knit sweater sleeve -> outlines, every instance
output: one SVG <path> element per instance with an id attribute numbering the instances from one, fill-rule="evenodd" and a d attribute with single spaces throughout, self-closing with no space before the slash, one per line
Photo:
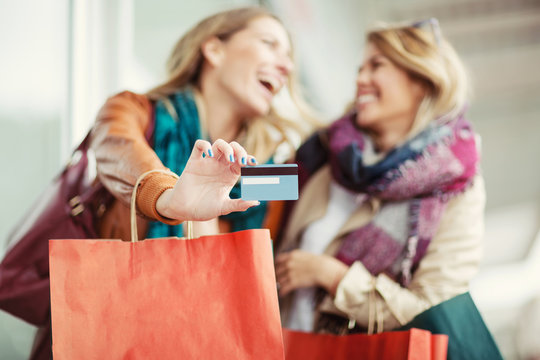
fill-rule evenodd
<path id="1" fill-rule="evenodd" d="M 483 178 L 477 176 L 472 187 L 449 202 L 446 208 L 437 232 L 429 245 L 427 253 L 420 263 L 407 288 L 402 287 L 386 275 L 372 276 L 360 262 L 354 262 L 338 286 L 332 305 L 362 326 L 368 327 L 370 310 L 376 312 L 377 316 L 373 315 L 372 319 L 377 318 L 384 323 L 384 330 L 391 329 L 409 322 L 418 314 L 430 307 L 469 290 L 470 281 L 477 271 L 482 257 L 483 247 L 485 192 Z M 370 297 L 371 290 L 375 296 Z"/>
<path id="2" fill-rule="evenodd" d="M 166 169 L 145 138 L 145 133 L 152 124 L 153 119 L 153 106 L 146 96 L 126 91 L 109 98 L 99 112 L 94 126 L 92 130 L 90 147 L 96 158 L 98 178 L 115 197 L 127 205 L 130 201 L 133 188 L 140 175 L 150 170 L 159 169 Z M 176 182 L 175 177 L 161 173 L 150 173 L 141 183 L 137 191 L 136 202 L 138 212 L 151 219 L 158 220 L 170 224 L 178 224 L 179 221 L 162 217 L 156 210 L 156 201 L 164 191 L 174 186 Z"/>

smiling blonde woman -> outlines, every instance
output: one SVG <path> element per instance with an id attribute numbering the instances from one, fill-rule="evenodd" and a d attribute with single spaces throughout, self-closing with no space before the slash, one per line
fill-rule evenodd
<path id="1" fill-rule="evenodd" d="M 167 65 L 168 77 L 165 82 L 144 95 L 126 91 L 109 98 L 99 112 L 91 134 L 91 147 L 96 158 L 98 179 L 113 196 L 112 201 L 96 209 L 98 234 L 101 238 L 130 240 L 130 195 L 140 179 L 136 192 L 136 209 L 138 213 L 138 233 L 144 238 L 183 236 L 183 220 L 194 220 L 194 235 L 262 227 L 267 213 L 266 204 L 238 199 L 240 186 L 235 186 L 242 166 L 271 162 L 279 146 L 291 143 L 290 137 L 299 135 L 304 125 L 280 116 L 274 106 L 275 95 L 287 90 L 301 113 L 310 119 L 309 110 L 296 93 L 294 65 L 289 35 L 279 20 L 264 8 L 248 7 L 221 12 L 203 20 L 184 35 L 174 48 Z M 50 323 L 37 334 L 31 359 L 51 358 L 51 331 Z"/>
<path id="2" fill-rule="evenodd" d="M 273 98 L 282 91 L 288 91 L 301 113 L 310 119 L 309 110 L 296 92 L 293 56 L 289 35 L 279 20 L 265 9 L 257 7 L 248 7 L 221 12 L 202 20 L 183 36 L 175 46 L 167 63 L 168 79 L 162 84 L 143 95 L 124 92 L 109 99 L 99 113 L 93 132 L 91 147 L 95 151 L 99 178 L 117 200 L 104 215 L 100 224 L 102 237 L 129 239 L 127 208 L 130 193 L 137 178 L 146 171 L 154 169 L 168 169 L 179 175 L 184 169 L 195 140 L 204 139 L 212 143 L 219 138 L 235 148 L 243 147 L 261 163 L 272 162 L 277 148 L 282 144 L 291 144 L 291 134 L 301 134 L 303 125 L 279 115 L 273 105 Z M 195 213 L 199 213 L 198 207 L 208 208 L 214 201 L 203 205 L 204 197 L 188 202 L 187 196 L 193 193 L 192 187 L 183 192 L 175 177 L 157 173 L 149 175 L 139 187 L 137 195 L 137 209 L 149 222 L 140 219 L 140 230 L 148 238 L 182 235 L 183 208 L 189 207 Z M 266 214 L 266 203 L 245 211 L 211 219 L 207 215 L 194 220 L 206 220 L 195 224 L 195 235 L 263 227 Z M 150 144 L 145 138 L 145 134 L 153 126 L 153 135 Z M 239 187 L 235 186 L 230 194 L 233 199 L 239 197 Z M 231 160 L 245 164 L 253 159 L 241 158 Z M 224 208 L 222 214 L 231 212 Z"/>
<path id="3" fill-rule="evenodd" d="M 481 259 L 485 197 L 483 180 L 480 174 L 476 135 L 464 115 L 468 86 L 463 65 L 449 43 L 441 35 L 434 18 L 428 21 L 406 26 L 398 25 L 380 27 L 368 32 L 364 58 L 357 75 L 354 105 L 344 116 L 306 141 L 297 153 L 301 183 L 300 198 L 289 213 L 279 245 L 276 270 L 282 301 L 282 319 L 285 326 L 298 330 L 335 333 L 370 332 L 394 329 L 408 322 L 421 312 L 447 299 L 467 291 Z"/>

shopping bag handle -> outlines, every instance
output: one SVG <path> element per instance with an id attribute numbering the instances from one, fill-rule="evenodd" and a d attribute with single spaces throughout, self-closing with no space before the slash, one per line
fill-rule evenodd
<path id="1" fill-rule="evenodd" d="M 382 333 L 384 328 L 384 315 L 382 310 L 379 304 L 376 299 L 376 279 L 372 276 L 371 283 L 371 287 L 368 294 L 368 328 L 367 332 L 369 336 L 375 333 L 374 330 L 375 325 L 377 325 L 377 334 Z"/>
<path id="2" fill-rule="evenodd" d="M 376 287 L 376 278 L 372 277 L 370 284 L 370 288 L 368 292 L 368 298 L 367 302 L 368 308 L 368 324 L 367 333 L 368 335 L 379 334 L 384 331 L 384 315 L 383 310 L 381 306 L 377 300 Z M 352 330 L 356 325 L 356 320 L 353 318 L 349 318 L 349 322 L 347 326 L 348 330 Z M 377 328 L 375 333 L 375 324 Z"/>
<path id="3" fill-rule="evenodd" d="M 180 177 L 178 175 L 169 170 L 161 169 L 155 169 L 146 172 L 140 175 L 137 180 L 133 189 L 131 198 L 130 207 L 130 214 L 131 236 L 131 242 L 136 242 L 139 240 L 138 235 L 137 225 L 136 218 L 136 196 L 137 190 L 141 182 L 148 174 L 153 173 L 163 173 L 169 175 L 171 175 L 177 179 Z M 187 221 L 187 236 L 188 240 L 193 238 L 193 226 L 192 221 Z"/>

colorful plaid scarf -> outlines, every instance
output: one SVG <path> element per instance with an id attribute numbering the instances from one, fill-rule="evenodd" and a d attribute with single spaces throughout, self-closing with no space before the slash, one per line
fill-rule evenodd
<path id="1" fill-rule="evenodd" d="M 355 124 L 356 113 L 351 113 L 334 122 L 326 131 L 311 138 L 299 149 L 297 156 L 301 176 L 300 181 L 302 186 L 317 169 L 329 161 L 333 179 L 345 188 L 382 200 L 381 208 L 370 222 L 346 235 L 341 244 L 336 257 L 348 265 L 360 260 L 369 272 L 375 275 L 384 273 L 405 286 L 409 281 L 420 260 L 425 254 L 428 246 L 437 229 L 446 204 L 450 198 L 464 191 L 470 184 L 478 169 L 479 158 L 475 141 L 475 135 L 469 122 L 460 116 L 449 121 L 432 121 L 426 129 L 405 143 L 395 148 L 374 164 L 366 165 L 363 159 L 369 137 Z"/>

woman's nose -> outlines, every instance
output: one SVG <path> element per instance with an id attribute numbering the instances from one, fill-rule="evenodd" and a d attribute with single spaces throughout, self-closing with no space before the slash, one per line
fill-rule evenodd
<path id="1" fill-rule="evenodd" d="M 284 55 L 279 58 L 277 62 L 277 66 L 279 70 L 283 75 L 287 76 L 292 72 L 294 68 L 294 64 L 290 56 Z"/>
<path id="2" fill-rule="evenodd" d="M 360 69 L 358 72 L 356 79 L 356 84 L 359 85 L 365 85 L 369 83 L 369 75 L 367 70 L 365 69 Z"/>

